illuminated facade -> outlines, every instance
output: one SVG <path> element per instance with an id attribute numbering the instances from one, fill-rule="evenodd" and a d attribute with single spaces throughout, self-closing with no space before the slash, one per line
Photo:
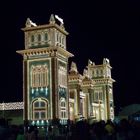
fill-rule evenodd
<path id="1" fill-rule="evenodd" d="M 23 116 L 25 121 L 29 121 L 41 123 L 48 122 L 48 120 L 52 120 L 57 118 L 64 122 L 68 119 L 72 120 L 79 119 L 81 116 L 87 119 L 91 118 L 97 120 L 105 119 L 103 120 L 114 119 L 112 84 L 114 81 L 111 77 L 111 67 L 108 59 L 104 59 L 102 65 L 96 65 L 90 61 L 87 67 L 87 71 L 85 68 L 83 75 L 80 75 L 77 70 L 76 64 L 72 61 L 70 72 L 68 69 L 68 58 L 74 55 L 67 51 L 66 42 L 66 37 L 68 34 L 64 27 L 63 21 L 61 18 L 51 15 L 48 25 L 37 25 L 28 18 L 26 22 L 26 27 L 22 29 L 25 34 L 25 50 L 16 51 L 23 55 L 23 90 L 24 112 Z M 61 23 L 59 26 L 56 22 L 56 17 Z"/>
<path id="2" fill-rule="evenodd" d="M 113 93 L 113 84 L 114 80 L 111 77 L 111 67 L 108 59 L 104 57 L 103 62 L 103 64 L 99 65 L 95 65 L 95 63 L 89 60 L 87 68 L 83 70 L 83 75 L 79 74 L 76 64 L 72 61 L 71 67 L 68 78 L 69 79 L 68 83 L 69 87 L 69 97 L 70 115 L 70 119 L 79 118 L 80 115 L 86 119 L 97 120 L 97 121 L 102 120 L 114 119 L 114 112 Z"/>

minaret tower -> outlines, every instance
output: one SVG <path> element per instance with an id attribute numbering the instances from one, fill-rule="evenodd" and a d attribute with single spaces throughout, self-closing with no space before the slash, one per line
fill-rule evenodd
<path id="1" fill-rule="evenodd" d="M 25 34 L 25 50 L 16 51 L 23 56 L 23 85 L 24 117 L 24 121 L 41 126 L 46 124 L 50 121 L 55 119 L 59 119 L 64 124 L 69 117 L 69 110 L 68 103 L 69 105 L 68 94 L 68 80 L 67 76 L 68 70 L 68 58 L 74 56 L 66 50 L 66 37 L 68 34 L 64 27 L 63 19 L 59 18 L 59 17 L 52 14 L 49 21 L 49 24 L 43 25 L 37 25 L 28 18 L 26 22 L 26 27 L 22 29 Z M 56 18 L 61 23 L 60 25 L 56 23 Z"/>

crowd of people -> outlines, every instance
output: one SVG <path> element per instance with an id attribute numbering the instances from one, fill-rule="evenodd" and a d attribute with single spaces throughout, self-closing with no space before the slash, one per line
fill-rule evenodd
<path id="1" fill-rule="evenodd" d="M 48 131 L 47 140 L 53 140 L 54 138 L 53 139 L 54 135 L 56 139 L 57 139 L 61 138 L 59 136 L 65 135 L 65 139 L 74 140 L 140 140 L 140 122 L 136 121 L 129 121 L 125 119 L 123 119 L 118 123 L 114 123 L 110 120 L 109 120 L 106 122 L 102 120 L 102 121 L 91 123 L 93 124 L 89 124 L 86 120 L 82 120 L 75 123 L 71 123 L 64 127 L 66 128 L 64 129 L 61 128 L 65 126 L 56 126 L 55 128 L 50 127 Z"/>
<path id="2" fill-rule="evenodd" d="M 25 125 L 18 125 L 20 126 L 16 125 L 8 125 L 4 123 L 1 124 L 0 122 L 0 140 L 39 140 L 38 137 L 39 139 L 38 134 L 39 132 L 37 127 L 36 125 L 32 126 L 34 125 L 29 126 L 27 129 L 23 126 Z"/>
<path id="3" fill-rule="evenodd" d="M 86 120 L 82 120 L 74 123 L 75 122 L 70 122 L 66 125 L 62 125 L 60 124 L 47 126 L 44 128 L 44 132 L 45 134 L 43 138 L 45 140 L 140 140 L 140 122 L 138 121 L 129 121 L 125 119 L 123 119 L 116 123 L 109 120 L 106 122 L 102 120 L 102 121 L 91 123 L 93 124 L 89 124 Z M 39 133 L 37 126 L 29 126 L 28 129 L 25 129 L 23 125 L 19 126 L 13 126 L 8 128 L 4 130 L 4 129 L 5 128 L 0 126 L 0 140 L 42 140 Z"/>
<path id="4" fill-rule="evenodd" d="M 76 123 L 76 124 L 72 126 L 71 131 L 72 132 L 70 138 L 72 140 L 140 140 L 140 122 L 136 122 L 136 121 L 129 122 L 128 120 L 124 119 L 122 119 L 118 124 L 111 122 L 113 121 L 108 120 L 107 122 L 103 121 L 97 122 L 90 125 L 85 121 L 80 121 Z"/>

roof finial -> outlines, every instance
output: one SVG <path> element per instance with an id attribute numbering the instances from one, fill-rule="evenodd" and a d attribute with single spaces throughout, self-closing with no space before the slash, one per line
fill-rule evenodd
<path id="1" fill-rule="evenodd" d="M 55 23 L 55 19 L 53 14 L 51 14 L 49 22 L 50 24 L 54 24 Z"/>
<path id="2" fill-rule="evenodd" d="M 89 77 L 88 72 L 87 68 L 86 70 L 85 68 L 83 71 L 83 76 L 85 77 Z"/>
<path id="3" fill-rule="evenodd" d="M 37 26 L 35 22 L 34 24 L 30 19 L 31 18 L 27 18 L 26 23 L 26 27 L 32 27 L 33 25 L 33 27 Z"/>
<path id="4" fill-rule="evenodd" d="M 104 58 L 103 60 L 103 64 L 109 64 L 110 62 L 108 58 Z"/>
<path id="5" fill-rule="evenodd" d="M 71 65 L 70 72 L 74 72 L 77 73 L 78 72 L 77 69 L 76 63 L 72 62 Z"/>
<path id="6" fill-rule="evenodd" d="M 93 63 L 89 58 L 88 63 L 88 65 L 92 65 Z"/>
<path id="7" fill-rule="evenodd" d="M 64 23 L 62 18 L 61 18 L 57 15 L 55 15 L 55 18 L 61 23 L 61 27 Z"/>

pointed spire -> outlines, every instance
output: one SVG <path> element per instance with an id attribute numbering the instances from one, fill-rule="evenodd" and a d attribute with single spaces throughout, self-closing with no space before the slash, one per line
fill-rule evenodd
<path id="1" fill-rule="evenodd" d="M 70 72 L 73 72 L 78 73 L 76 63 L 72 62 L 71 65 Z"/>
<path id="2" fill-rule="evenodd" d="M 50 24 L 54 24 L 55 23 L 55 19 L 53 14 L 51 14 L 49 22 Z"/>

